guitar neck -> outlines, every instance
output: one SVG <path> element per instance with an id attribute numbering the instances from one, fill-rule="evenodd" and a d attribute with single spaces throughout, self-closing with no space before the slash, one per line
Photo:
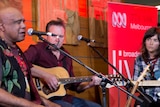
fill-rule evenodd
<path id="1" fill-rule="evenodd" d="M 92 80 L 91 77 L 87 76 L 82 76 L 84 77 L 76 77 L 64 78 L 60 78 L 59 81 L 60 84 L 66 84 L 75 83 L 84 82 L 88 82 Z"/>
<path id="2" fill-rule="evenodd" d="M 145 81 L 141 81 L 139 82 L 139 86 L 160 86 L 160 81 L 156 80 L 147 80 Z M 137 81 L 132 81 L 133 84 L 137 83 L 135 82 Z"/>
<path id="3" fill-rule="evenodd" d="M 138 85 L 139 86 L 145 86 L 149 87 L 156 86 L 160 86 L 160 81 L 156 80 L 143 80 L 145 81 L 140 81 Z M 115 81 L 115 83 L 119 86 L 125 86 L 128 84 L 124 81 Z M 114 87 L 114 85 L 108 84 L 107 83 L 106 88 L 110 88 Z M 135 85 L 137 81 L 130 81 Z"/>

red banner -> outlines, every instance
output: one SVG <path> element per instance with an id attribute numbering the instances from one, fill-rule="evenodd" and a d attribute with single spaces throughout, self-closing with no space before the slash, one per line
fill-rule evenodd
<path id="1" fill-rule="evenodd" d="M 110 3 L 112 2 L 108 3 L 108 54 L 109 62 L 114 65 L 117 69 L 123 75 L 127 78 L 131 79 L 133 74 L 134 59 L 140 54 L 140 50 L 143 36 L 145 31 L 149 28 L 153 26 L 157 26 L 158 20 L 158 12 L 156 8 L 151 6 L 147 6 L 131 4 L 119 3 Z M 125 97 L 128 95 L 115 87 L 109 89 L 109 107 L 122 107 L 126 104 L 127 98 Z M 115 70 L 109 66 L 109 74 L 116 74 Z M 120 88 L 122 88 L 126 90 L 125 86 Z"/>

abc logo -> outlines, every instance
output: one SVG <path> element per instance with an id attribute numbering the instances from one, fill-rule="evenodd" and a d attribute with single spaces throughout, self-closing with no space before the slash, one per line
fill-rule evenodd
<path id="1" fill-rule="evenodd" d="M 126 13 L 124 13 L 116 12 L 118 13 L 114 12 L 112 14 L 112 26 L 115 27 L 122 28 L 120 27 L 125 28 L 126 28 L 127 22 Z"/>

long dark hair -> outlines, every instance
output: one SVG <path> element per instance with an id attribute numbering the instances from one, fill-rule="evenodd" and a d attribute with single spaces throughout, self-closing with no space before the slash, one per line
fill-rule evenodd
<path id="1" fill-rule="evenodd" d="M 159 43 L 160 43 L 160 28 L 156 27 L 153 27 L 149 29 L 145 32 L 144 36 L 141 50 L 143 59 L 146 60 L 147 60 L 149 56 L 148 51 L 146 48 L 146 43 L 145 45 L 146 39 L 147 39 L 152 37 L 156 35 L 157 35 Z M 155 58 L 160 57 L 160 44 L 157 51 L 157 55 L 156 53 Z"/>

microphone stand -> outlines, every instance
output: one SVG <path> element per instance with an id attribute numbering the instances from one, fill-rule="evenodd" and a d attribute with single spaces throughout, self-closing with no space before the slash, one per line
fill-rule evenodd
<path id="1" fill-rule="evenodd" d="M 116 87 L 129 95 L 135 99 L 142 103 L 144 101 L 142 100 L 136 96 L 133 95 L 122 88 L 120 87 L 116 84 L 106 77 L 105 77 L 101 74 L 92 69 L 86 65 L 84 64 L 79 60 L 70 55 L 61 49 L 59 47 L 58 49 L 56 45 L 52 44 L 41 36 L 42 35 L 38 35 L 39 39 L 42 40 L 42 41 L 47 43 L 54 48 L 58 50 L 62 53 L 66 55 L 67 56 L 81 65 L 91 72 L 96 75 L 100 78 L 102 79 L 101 85 L 104 87 L 104 85 L 105 87 L 107 83 L 114 85 Z M 103 104 L 103 107 L 106 107 L 106 99 Z M 104 88 L 103 89 L 104 91 Z"/>
<path id="2" fill-rule="evenodd" d="M 101 53 L 92 46 L 91 47 L 90 42 L 87 42 L 87 45 L 95 51 L 104 61 L 105 62 L 111 66 L 123 79 L 126 83 L 126 85 L 127 83 L 126 88 L 128 84 L 128 87 L 131 86 L 133 87 L 134 85 L 129 79 L 124 77 L 118 70 L 115 66 L 114 66 L 102 55 L 101 54 Z M 137 87 L 137 91 L 150 103 L 153 102 L 146 96 L 145 96 Z M 103 88 L 106 88 L 102 85 L 101 84 L 102 88 L 102 92 L 105 93 Z"/>

